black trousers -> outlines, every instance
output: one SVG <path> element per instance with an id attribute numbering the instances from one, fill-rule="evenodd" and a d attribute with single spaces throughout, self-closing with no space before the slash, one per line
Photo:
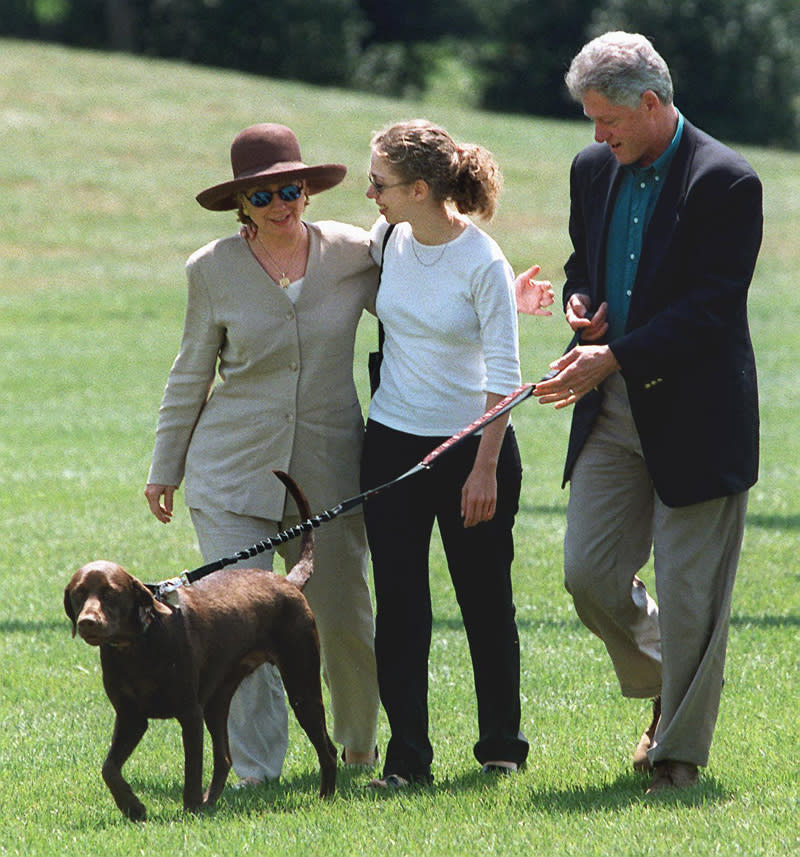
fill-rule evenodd
<path id="1" fill-rule="evenodd" d="M 494 519 L 466 529 L 460 515 L 461 489 L 473 466 L 479 438 L 473 436 L 438 459 L 432 469 L 416 475 L 369 499 L 364 510 L 372 561 L 377 608 L 375 641 L 380 695 L 392 733 L 385 757 L 384 775 L 395 774 L 414 780 L 430 780 L 433 753 L 428 734 L 428 664 L 432 627 L 432 613 L 429 582 L 429 550 L 434 521 L 438 526 L 469 643 L 478 708 L 479 738 L 473 749 L 478 761 L 505 760 L 522 764 L 528 755 L 528 742 L 520 732 L 520 656 L 510 573 L 514 553 L 512 530 L 521 488 L 521 463 L 513 428 L 508 428 L 497 466 L 498 496 Z M 446 438 L 416 436 L 397 431 L 370 420 L 367 426 L 361 473 L 362 490 L 388 481 L 412 467 Z"/>

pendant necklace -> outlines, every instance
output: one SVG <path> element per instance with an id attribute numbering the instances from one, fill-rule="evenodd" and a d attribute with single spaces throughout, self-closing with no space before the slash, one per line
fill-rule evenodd
<path id="1" fill-rule="evenodd" d="M 257 232 L 255 237 L 271 262 L 280 273 L 280 277 L 276 282 L 281 288 L 286 289 L 290 284 L 290 280 L 287 273 L 291 268 L 303 237 L 304 224 L 301 224 L 302 229 L 288 262 L 286 266 L 286 270 L 283 270 L 272 255 L 268 250 Z"/>

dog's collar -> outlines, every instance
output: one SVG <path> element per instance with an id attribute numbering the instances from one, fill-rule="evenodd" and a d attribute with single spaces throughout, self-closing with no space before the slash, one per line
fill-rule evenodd
<path id="1" fill-rule="evenodd" d="M 190 587 L 193 582 L 192 576 L 188 570 L 183 570 L 179 576 L 170 579 L 156 584 L 145 584 L 157 600 L 173 608 L 178 608 L 180 604 L 177 590 L 183 587 Z"/>
<path id="2" fill-rule="evenodd" d="M 139 618 L 142 628 L 142 633 L 146 633 L 155 618 L 155 612 L 152 606 L 140 607 L 139 612 Z"/>

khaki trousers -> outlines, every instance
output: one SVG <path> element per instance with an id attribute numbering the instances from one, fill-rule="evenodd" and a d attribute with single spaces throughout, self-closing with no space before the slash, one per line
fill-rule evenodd
<path id="1" fill-rule="evenodd" d="M 315 529 L 314 573 L 304 591 L 315 617 L 320 637 L 323 675 L 330 692 L 334 741 L 355 751 L 370 752 L 375 748 L 379 702 L 374 651 L 374 619 L 368 580 L 368 556 L 363 516 L 359 512 L 338 518 Z M 233 697 L 228 720 L 229 741 L 234 772 L 240 777 L 275 779 L 279 776 L 288 746 L 288 717 L 282 684 L 277 668 L 265 664 L 243 680 Z M 298 522 L 298 517 L 276 522 L 233 514 L 224 510 L 190 509 L 204 562 L 233 554 Z M 272 551 L 231 566 L 272 569 Z M 279 547 L 288 568 L 296 561 L 300 547 L 299 537 Z"/>
<path id="2" fill-rule="evenodd" d="M 617 373 L 606 382 L 603 408 L 571 475 L 565 542 L 565 583 L 583 623 L 604 641 L 625 697 L 662 697 L 661 717 L 650 754 L 651 761 L 669 760 L 706 765 L 717 717 L 722 685 L 733 587 L 743 535 L 747 493 L 680 508 L 669 508 L 658 499 L 646 468 L 622 376 Z M 637 575 L 653 553 L 657 604 Z"/>

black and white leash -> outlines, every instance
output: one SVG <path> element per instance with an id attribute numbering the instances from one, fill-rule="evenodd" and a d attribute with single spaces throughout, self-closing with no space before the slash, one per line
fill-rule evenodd
<path id="1" fill-rule="evenodd" d="M 443 442 L 409 470 L 388 482 L 367 490 L 249 547 L 239 551 L 229 557 L 224 557 L 190 571 L 183 571 L 180 575 L 156 584 L 146 584 L 158 600 L 165 601 L 170 594 L 183 587 L 188 587 L 205 576 L 246 559 L 252 558 L 300 536 L 305 532 L 333 519 L 340 514 L 363 503 L 376 494 L 420 472 L 431 468 L 436 459 L 532 395 L 535 383 L 526 383 L 502 399 L 473 422 Z"/>

